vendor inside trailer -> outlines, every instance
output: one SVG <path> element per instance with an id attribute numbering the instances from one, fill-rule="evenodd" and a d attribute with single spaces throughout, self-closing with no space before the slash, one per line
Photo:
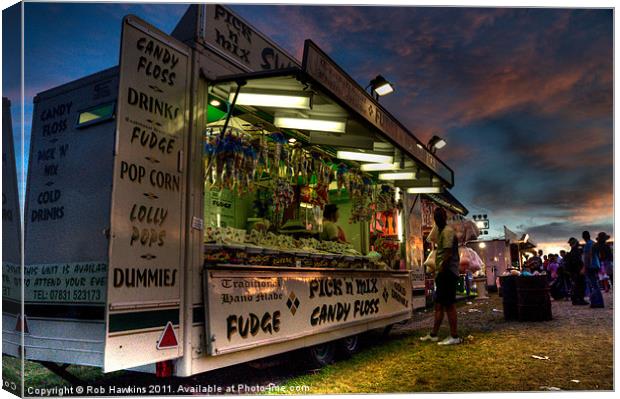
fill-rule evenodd
<path id="1" fill-rule="evenodd" d="M 401 196 L 408 190 L 423 187 L 441 187 L 440 179 L 396 145 L 381 131 L 347 109 L 340 101 L 327 93 L 299 68 L 248 74 L 221 78 L 211 84 L 208 90 L 206 119 L 204 127 L 205 241 L 207 262 L 269 266 L 287 266 L 392 269 L 406 268 L 401 248 L 403 229 Z"/>

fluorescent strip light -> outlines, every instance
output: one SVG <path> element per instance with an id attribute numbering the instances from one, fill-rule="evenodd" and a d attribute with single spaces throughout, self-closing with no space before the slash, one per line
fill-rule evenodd
<path id="1" fill-rule="evenodd" d="M 237 96 L 236 105 L 243 105 L 296 109 L 302 109 L 307 110 L 311 109 L 311 94 L 304 92 L 274 91 L 243 90 Z M 236 92 L 229 92 L 229 103 L 233 101 Z"/>
<path id="2" fill-rule="evenodd" d="M 300 202 L 300 207 L 307 208 L 308 208 L 312 209 L 314 206 L 312 204 L 304 202 Z"/>
<path id="3" fill-rule="evenodd" d="M 369 164 L 364 164 L 360 166 L 361 171 L 384 171 L 399 170 L 400 168 L 398 163 L 367 163 Z"/>
<path id="4" fill-rule="evenodd" d="M 415 172 L 401 172 L 399 173 L 387 173 L 379 174 L 379 179 L 382 180 L 415 180 L 416 176 L 415 177 Z"/>
<path id="5" fill-rule="evenodd" d="M 397 223 L 397 236 L 399 241 L 402 242 L 403 240 L 404 233 L 403 228 L 403 216 L 401 211 L 397 209 L 397 214 L 398 218 Z M 401 198 L 401 191 L 398 187 L 395 190 L 395 200 L 398 204 L 398 202 Z"/>
<path id="6" fill-rule="evenodd" d="M 437 193 L 441 193 L 443 188 L 439 187 L 413 187 L 407 189 L 407 193 L 412 194 L 424 194 Z"/>
<path id="7" fill-rule="evenodd" d="M 377 163 L 392 164 L 393 162 L 393 156 L 382 155 L 370 153 L 365 153 L 345 151 L 337 151 L 336 158 L 344 160 L 352 160 L 357 161 Z"/>
<path id="8" fill-rule="evenodd" d="M 328 118 L 323 118 L 319 119 L 315 118 L 303 118 L 291 116 L 276 115 L 274 119 L 274 125 L 281 128 L 286 128 L 316 131 L 320 131 L 340 133 L 344 133 L 346 126 L 346 119 Z"/>

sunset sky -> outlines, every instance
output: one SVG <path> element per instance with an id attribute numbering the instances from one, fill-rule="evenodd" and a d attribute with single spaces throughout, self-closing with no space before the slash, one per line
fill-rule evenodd
<path id="1" fill-rule="evenodd" d="M 613 233 L 613 12 L 608 9 L 557 9 L 373 7 L 273 6 L 230 6 L 234 10 L 300 60 L 305 38 L 311 38 L 364 87 L 379 72 L 396 85 L 396 93 L 381 99 L 381 103 L 425 143 L 434 133 L 446 139 L 449 145 L 437 153 L 455 172 L 454 195 L 474 213 L 487 213 L 491 222 L 491 237 L 503 234 L 503 224 L 515 231 L 526 232 L 544 248 L 563 247 L 570 236 L 580 237 L 583 229 Z M 187 5 L 109 4 L 60 4 L 26 3 L 25 58 L 26 99 L 30 101 L 35 93 L 118 64 L 121 18 L 131 12 L 169 33 L 186 10 Z M 26 105 L 26 130 L 28 134 L 32 107 L 31 101 Z"/>

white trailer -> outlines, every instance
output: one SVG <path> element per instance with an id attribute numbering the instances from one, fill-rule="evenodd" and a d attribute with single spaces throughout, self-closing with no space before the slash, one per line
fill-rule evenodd
<path id="1" fill-rule="evenodd" d="M 223 5 L 192 5 L 171 36 L 132 15 L 124 18 L 119 68 L 112 68 L 39 94 L 35 99 L 25 210 L 25 312 L 3 313 L 3 326 L 14 326 L 19 316 L 26 321 L 23 349 L 19 343 L 21 332 L 3 329 L 3 352 L 15 356 L 22 349 L 27 360 L 96 366 L 107 372 L 136 367 L 153 372 L 158 364 L 178 376 L 191 375 L 292 350 L 335 342 L 351 349 L 357 334 L 410 319 L 413 307 L 424 295 L 412 296 L 412 287 L 423 284 L 421 234 L 405 225 L 409 270 L 379 270 L 261 266 L 205 262 L 204 228 L 206 215 L 203 152 L 203 138 L 209 94 L 225 95 L 242 81 L 247 85 L 311 85 L 318 100 L 313 110 L 327 109 L 347 113 L 352 133 L 350 143 L 332 142 L 323 134 L 313 140 L 347 148 L 363 144 L 372 150 L 374 135 L 384 137 L 383 146 L 420 166 L 420 177 L 452 187 L 454 173 L 429 151 L 311 42 L 307 43 L 303 66 Z"/>
<path id="2" fill-rule="evenodd" d="M 511 266 L 510 249 L 510 245 L 505 239 L 491 239 L 487 240 L 477 240 L 468 242 L 467 246 L 473 249 L 478 254 L 485 265 L 486 283 L 491 290 L 498 288 L 497 283 L 498 278 Z"/>
<path id="3" fill-rule="evenodd" d="M 21 287 L 21 266 L 22 262 L 21 247 L 21 221 L 19 203 L 13 135 L 13 129 L 11 113 L 11 101 L 3 96 L 2 101 L 2 261 L 3 339 L 2 343 L 3 353 L 9 353 L 17 357 L 20 344 L 18 335 L 13 330 L 19 325 L 17 316 L 21 310 L 22 298 Z M 17 385 L 7 382 L 5 386 L 15 393 Z"/>

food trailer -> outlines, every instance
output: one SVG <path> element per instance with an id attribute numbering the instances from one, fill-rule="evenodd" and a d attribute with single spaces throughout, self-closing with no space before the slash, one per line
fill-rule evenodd
<path id="1" fill-rule="evenodd" d="M 485 264 L 487 280 L 487 287 L 492 291 L 499 289 L 499 277 L 505 274 L 510 268 L 521 269 L 523 264 L 525 255 L 534 250 L 536 244 L 530 239 L 528 234 L 524 234 L 520 237 L 505 226 L 504 227 L 504 237 L 500 238 L 483 240 L 473 240 L 468 242 L 467 246 L 474 250 L 480 257 Z"/>
<path id="2" fill-rule="evenodd" d="M 414 307 L 424 300 L 421 192 L 453 187 L 454 173 L 311 41 L 306 41 L 301 64 L 225 6 L 192 4 L 170 36 L 132 15 L 123 20 L 119 66 L 40 93 L 35 97 L 25 205 L 25 310 L 2 314 L 4 326 L 22 325 L 24 331 L 3 330 L 3 352 L 15 356 L 23 349 L 26 360 L 96 366 L 107 372 L 133 368 L 165 375 L 187 376 L 304 347 L 318 365 L 330 362 L 336 350 L 354 352 L 359 334 L 410 319 Z M 339 232 L 346 240 L 325 240 L 323 211 L 327 203 L 339 207 Z"/>
<path id="3" fill-rule="evenodd" d="M 486 283 L 489 290 L 493 291 L 497 290 L 499 278 L 511 265 L 510 260 L 510 244 L 504 239 L 498 239 L 479 240 L 467 242 L 467 246 L 475 251 L 480 257 L 485 265 L 486 270 Z"/>

